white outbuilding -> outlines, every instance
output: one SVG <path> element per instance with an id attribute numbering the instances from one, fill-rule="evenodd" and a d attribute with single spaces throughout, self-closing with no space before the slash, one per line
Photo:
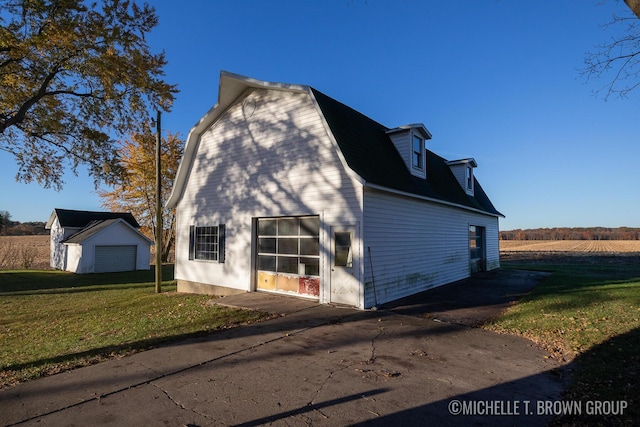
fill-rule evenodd
<path id="1" fill-rule="evenodd" d="M 261 291 L 314 299 L 321 303 L 337 303 L 365 309 L 465 278 L 477 272 L 499 268 L 498 220 L 503 216 L 494 206 L 474 175 L 478 164 L 472 157 L 449 161 L 426 148 L 432 135 L 421 122 L 389 128 L 309 86 L 262 81 L 222 71 L 217 103 L 190 131 L 168 206 L 177 208 L 176 272 L 178 291 L 221 294 Z"/>
<path id="2" fill-rule="evenodd" d="M 50 229 L 50 263 L 51 267 L 80 274 L 145 270 L 150 269 L 150 246 L 154 243 L 139 231 L 139 225 L 131 213 L 96 212 L 59 209 L 54 209 L 46 225 L 46 229 Z"/>

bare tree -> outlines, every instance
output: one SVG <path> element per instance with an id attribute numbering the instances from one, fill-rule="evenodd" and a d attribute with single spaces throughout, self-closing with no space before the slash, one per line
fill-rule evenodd
<path id="1" fill-rule="evenodd" d="M 585 57 L 585 67 L 581 72 L 588 79 L 606 79 L 607 83 L 596 90 L 596 94 L 602 95 L 605 100 L 614 95 L 625 97 L 640 85 L 640 0 L 624 0 L 628 7 L 635 15 L 630 13 L 623 16 L 614 15 L 612 21 L 606 25 L 622 29 L 623 35 L 618 38 L 614 38 L 608 43 L 598 46 L 595 52 L 587 53 Z"/>

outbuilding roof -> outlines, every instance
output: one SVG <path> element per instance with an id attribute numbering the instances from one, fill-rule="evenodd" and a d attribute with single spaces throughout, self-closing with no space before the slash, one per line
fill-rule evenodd
<path id="1" fill-rule="evenodd" d="M 110 227 L 118 223 L 122 223 L 129 228 L 135 233 L 139 235 L 141 239 L 147 240 L 151 245 L 153 242 L 141 233 L 134 227 L 132 225 L 122 218 L 114 218 L 116 219 L 97 220 L 93 221 L 80 231 L 71 235 L 66 239 L 62 241 L 62 243 L 75 244 L 79 244 L 96 235 L 104 231 Z"/>
<path id="2" fill-rule="evenodd" d="M 84 228 L 94 221 L 101 221 L 121 218 L 133 227 L 137 228 L 141 227 L 131 213 L 119 212 L 82 211 L 56 208 L 53 211 L 45 227 L 46 229 L 50 229 L 56 217 L 62 227 L 75 228 Z"/>

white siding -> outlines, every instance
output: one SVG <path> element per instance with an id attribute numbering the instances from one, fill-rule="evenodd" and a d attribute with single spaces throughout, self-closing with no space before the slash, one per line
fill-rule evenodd
<path id="1" fill-rule="evenodd" d="M 202 134 L 183 195 L 177 207 L 176 279 L 243 290 L 252 290 L 251 276 L 252 248 L 252 218 L 293 215 L 320 215 L 321 221 L 321 274 L 321 302 L 326 301 L 327 256 L 328 226 L 335 224 L 361 224 L 362 189 L 359 183 L 345 171 L 310 96 L 306 93 L 267 90 L 259 89 L 248 94 L 255 102 L 255 111 L 242 111 L 243 96 L 224 113 L 214 125 Z M 189 225 L 203 226 L 226 224 L 226 255 L 224 263 L 188 260 Z"/>
<path id="2" fill-rule="evenodd" d="M 367 258 L 365 262 L 365 307 L 374 306 L 373 285 L 375 281 L 375 296 L 378 304 L 404 297 L 434 287 L 465 278 L 470 275 L 469 260 L 469 225 L 486 226 L 486 241 L 487 269 L 499 268 L 498 229 L 498 218 L 436 203 L 374 191 L 366 191 L 364 202 L 364 250 Z M 371 251 L 371 260 L 369 260 L 368 247 Z"/>
<path id="3" fill-rule="evenodd" d="M 471 189 L 467 188 L 467 181 L 466 172 L 468 165 L 463 163 L 464 164 L 458 164 L 450 166 L 451 171 L 462 188 L 467 194 L 473 196 L 474 192 L 473 183 Z M 472 184 L 473 182 L 473 167 L 470 171 L 472 178 Z"/>
<path id="4" fill-rule="evenodd" d="M 66 270 L 80 274 L 95 272 L 95 246 L 128 246 L 133 245 L 137 246 L 136 259 L 136 270 L 148 270 L 150 267 L 150 243 L 140 235 L 128 226 L 122 223 L 115 223 L 115 224 L 90 237 L 80 244 L 66 244 L 68 255 Z"/>
<path id="5" fill-rule="evenodd" d="M 408 170 L 415 176 L 426 179 L 426 148 L 427 141 L 424 136 L 412 129 L 408 129 L 405 131 L 396 132 L 389 134 L 389 137 L 402 158 Z M 423 168 L 421 169 L 413 166 L 413 139 L 414 135 L 418 136 L 423 142 L 422 158 Z"/>
<path id="6" fill-rule="evenodd" d="M 56 217 L 51 226 L 50 231 L 50 266 L 55 269 L 64 270 L 66 258 L 65 253 L 65 249 L 64 245 L 60 243 L 64 238 L 64 231 L 60 225 L 59 221 Z"/>
<path id="7" fill-rule="evenodd" d="M 398 132 L 390 134 L 389 136 L 395 147 L 398 152 L 402 158 L 408 170 L 412 170 L 412 160 L 411 156 L 412 152 L 411 132 L 408 128 L 406 131 Z"/>
<path id="8" fill-rule="evenodd" d="M 67 264 L 68 264 L 67 246 L 61 243 L 64 240 L 81 229 L 77 228 L 65 228 L 61 227 L 60 222 L 56 216 L 51 226 L 50 233 L 50 267 L 61 270 L 68 270 Z"/>
<path id="9" fill-rule="evenodd" d="M 83 265 L 82 267 L 84 249 L 82 245 L 78 244 L 64 244 L 65 250 L 66 258 L 64 270 L 75 273 L 79 273 L 80 274 L 93 272 L 91 271 L 83 271 Z M 91 249 L 87 249 L 86 252 L 89 253 Z"/>
<path id="10" fill-rule="evenodd" d="M 485 217 L 479 217 L 484 218 L 484 222 L 480 221 L 471 225 L 478 225 L 486 227 L 485 229 L 486 233 L 485 243 L 486 259 L 486 270 L 492 270 L 500 268 L 499 229 L 499 219 L 496 217 Z"/>

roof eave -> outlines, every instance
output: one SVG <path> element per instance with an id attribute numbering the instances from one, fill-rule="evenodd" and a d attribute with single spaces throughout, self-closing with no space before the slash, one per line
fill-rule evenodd
<path id="1" fill-rule="evenodd" d="M 403 125 L 395 128 L 389 129 L 385 133 L 390 134 L 401 132 L 406 132 L 414 129 L 418 130 L 422 134 L 425 139 L 431 139 L 432 135 L 423 123 L 415 123 L 411 124 Z"/>
<path id="2" fill-rule="evenodd" d="M 45 229 L 51 229 L 52 226 L 57 216 L 56 209 L 54 209 L 51 214 L 45 226 Z"/>
<path id="3" fill-rule="evenodd" d="M 474 158 L 465 158 L 467 159 L 463 159 L 447 161 L 445 163 L 449 166 L 464 164 L 468 164 L 472 167 L 476 168 L 478 166 L 477 163 Z"/>
<path id="4" fill-rule="evenodd" d="M 380 185 L 367 182 L 364 187 L 376 190 L 413 198 L 431 202 L 462 209 L 482 214 L 494 217 L 505 217 L 503 214 L 490 212 L 468 206 L 435 198 L 425 196 L 409 192 L 403 191 Z"/>

